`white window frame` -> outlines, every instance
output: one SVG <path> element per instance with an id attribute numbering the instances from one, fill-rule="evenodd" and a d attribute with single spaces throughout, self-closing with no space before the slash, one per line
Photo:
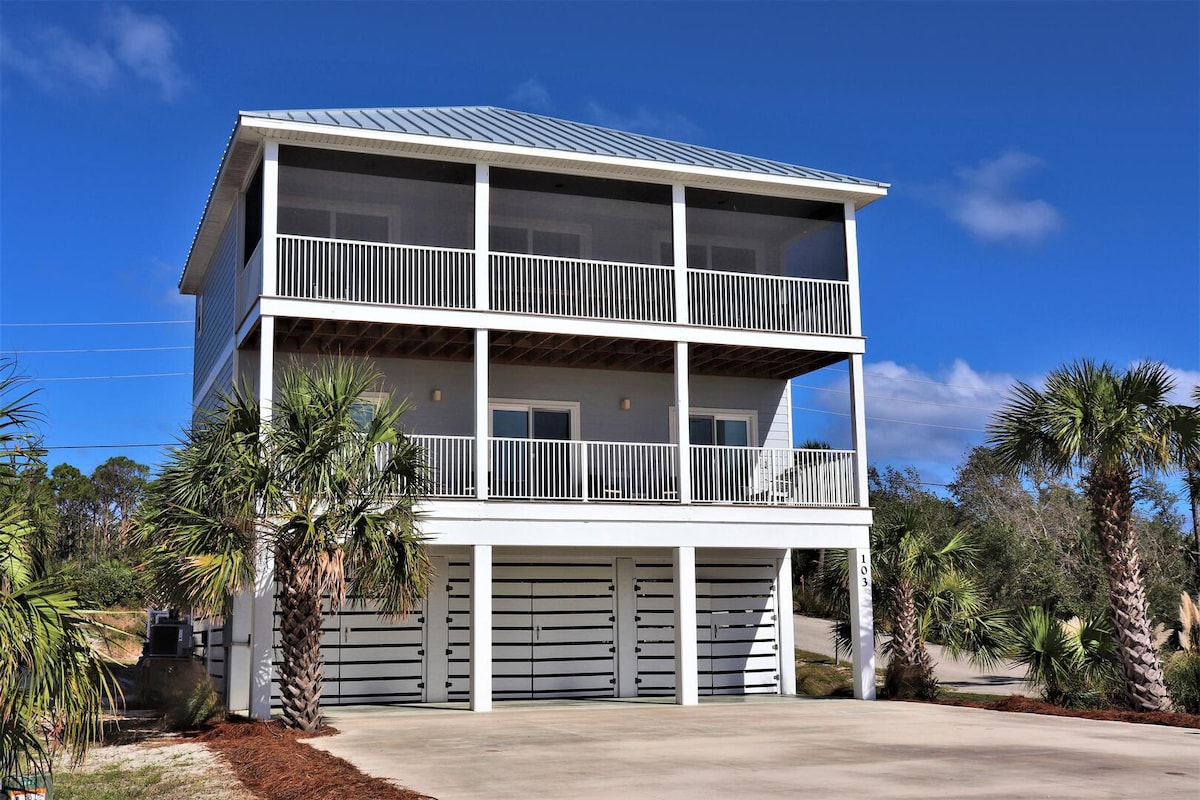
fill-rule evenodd
<path id="1" fill-rule="evenodd" d="M 341 241 L 361 241 L 348 239 L 337 239 L 337 214 L 341 213 L 380 217 L 388 220 L 387 242 L 362 242 L 366 244 L 393 244 L 402 242 L 400 212 L 395 209 L 362 202 L 340 202 L 334 203 L 315 198 L 289 198 L 287 204 L 280 203 L 277 213 L 285 208 L 303 210 L 317 210 L 326 212 L 329 216 L 330 239 Z M 297 199 L 301 202 L 292 202 Z"/>
<path id="2" fill-rule="evenodd" d="M 708 263 L 712 264 L 711 251 L 713 246 L 749 250 L 755 253 L 755 273 L 732 273 L 736 274 L 764 274 L 765 264 L 765 249 L 763 243 L 757 240 L 736 237 L 693 234 L 689 231 L 686 242 L 686 246 L 704 246 L 708 253 Z M 657 255 L 661 250 L 662 246 L 673 241 L 670 232 L 655 232 L 653 245 Z M 707 271 L 725 272 L 727 270 L 717 270 L 710 267 L 695 267 Z M 685 264 L 684 267 L 693 268 Z"/>
<path id="3" fill-rule="evenodd" d="M 699 416 L 727 420 L 740 420 L 748 422 L 748 447 L 760 447 L 758 433 L 758 411 L 749 409 L 711 408 L 691 406 L 689 410 L 689 418 Z M 678 444 L 677 409 L 672 405 L 668 408 L 669 418 L 670 444 Z"/>
<path id="4" fill-rule="evenodd" d="M 558 411 L 567 411 L 570 415 L 571 441 L 580 441 L 580 403 L 569 401 L 557 401 L 499 398 L 489 399 L 488 408 L 488 437 L 494 436 L 493 429 L 493 410 L 523 411 L 529 413 L 532 425 L 532 414 L 535 410 Z"/>
<path id="5" fill-rule="evenodd" d="M 591 253 L 591 226 L 586 223 L 562 220 L 545 220 L 533 218 L 520 218 L 493 216 L 488 222 L 489 227 L 501 227 L 525 230 L 527 251 L 532 249 L 532 234 L 536 232 L 577 234 L 580 238 L 580 254 L 577 260 L 589 260 Z M 507 255 L 526 255 L 536 258 L 561 258 L 568 259 L 571 257 L 551 256 L 543 256 L 529 253 L 513 254 L 500 251 L 491 251 Z"/>

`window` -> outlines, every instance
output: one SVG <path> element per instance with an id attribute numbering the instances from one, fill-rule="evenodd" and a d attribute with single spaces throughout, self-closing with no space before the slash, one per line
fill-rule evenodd
<path id="1" fill-rule="evenodd" d="M 351 418 L 359 429 L 365 431 L 377 415 L 379 410 L 386 402 L 388 395 L 382 392 L 364 392 L 351 408 Z"/>
<path id="2" fill-rule="evenodd" d="M 203 302 L 204 298 L 203 295 L 196 295 L 195 314 L 195 334 L 198 338 L 203 332 Z"/>
<path id="3" fill-rule="evenodd" d="M 757 413 L 750 410 L 697 408 L 693 407 L 689 419 L 689 442 L 694 445 L 715 445 L 741 447 L 757 445 Z M 669 417 L 672 442 L 676 441 L 676 409 L 671 406 Z"/>
<path id="4" fill-rule="evenodd" d="M 528 228 L 515 225 L 492 225 L 489 232 L 489 246 L 492 251 L 535 255 L 564 258 L 581 258 L 584 254 L 584 238 L 581 232 L 566 230 L 548 230 L 536 227 Z"/>
<path id="5" fill-rule="evenodd" d="M 387 216 L 337 211 L 320 208 L 288 207 L 281 206 L 278 211 L 278 227 L 281 234 L 360 241 L 385 243 L 389 241 L 389 220 Z"/>
<path id="6" fill-rule="evenodd" d="M 571 443 L 578 438 L 578 403 L 504 400 L 490 404 L 490 434 L 493 438 L 490 465 L 490 480 L 493 493 L 498 497 L 518 498 L 566 499 L 580 496 L 580 471 L 579 454 Z"/>

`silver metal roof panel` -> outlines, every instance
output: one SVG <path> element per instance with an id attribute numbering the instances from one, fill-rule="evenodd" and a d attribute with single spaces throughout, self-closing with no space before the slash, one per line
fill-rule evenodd
<path id="1" fill-rule="evenodd" d="M 573 153 L 628 158 L 676 165 L 722 169 L 739 172 L 825 181 L 855 186 L 886 187 L 884 183 L 739 154 L 525 112 L 493 107 L 467 107 L 293 110 L 241 112 L 244 117 L 327 125 L 344 128 L 390 132 L 495 144 L 502 144 Z"/>

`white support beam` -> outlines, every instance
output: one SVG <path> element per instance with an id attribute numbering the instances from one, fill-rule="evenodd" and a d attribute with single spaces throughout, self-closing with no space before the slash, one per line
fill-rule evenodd
<path id="1" fill-rule="evenodd" d="M 225 702 L 229 711 L 236 714 L 249 713 L 251 709 L 251 670 L 252 654 L 251 650 L 254 602 L 254 592 L 248 589 L 234 596 L 225 636 L 226 647 Z"/>
<path id="2" fill-rule="evenodd" d="M 673 572 L 675 592 L 674 603 L 674 617 L 676 705 L 698 705 L 698 656 L 697 633 L 696 566 L 695 547 L 678 547 L 674 549 Z"/>
<path id="3" fill-rule="evenodd" d="M 425 635 L 424 648 L 426 670 L 425 677 L 424 702 L 431 703 L 447 702 L 448 698 L 448 669 L 449 629 L 446 620 L 449 615 L 448 572 L 448 560 L 445 556 L 430 557 L 431 578 L 424 604 L 423 615 Z"/>
<path id="4" fill-rule="evenodd" d="M 690 444 L 690 386 L 687 342 L 676 342 L 674 370 L 675 390 L 677 461 L 676 465 L 678 498 L 681 504 L 690 504 L 692 496 Z"/>
<path id="5" fill-rule="evenodd" d="M 675 304 L 675 321 L 682 324 L 688 323 L 689 308 L 688 304 L 687 265 L 686 191 L 683 184 L 672 184 L 672 228 Z"/>
<path id="6" fill-rule="evenodd" d="M 862 330 L 858 254 L 855 209 L 855 202 L 849 201 L 844 204 L 845 222 L 845 244 L 850 315 L 850 332 L 852 336 L 862 336 Z"/>
<path id="7" fill-rule="evenodd" d="M 850 595 L 850 617 L 852 644 L 853 689 L 855 698 L 863 700 L 874 700 L 876 696 L 875 669 L 875 649 L 873 619 L 871 561 L 869 547 L 848 549 L 848 560 Z"/>
<path id="8" fill-rule="evenodd" d="M 272 662 L 275 601 L 274 555 L 260 538 L 256 543 L 252 633 L 251 640 L 251 674 L 249 706 L 250 716 L 257 719 L 269 719 L 271 715 Z M 260 408 L 260 417 L 265 427 L 272 414 L 274 378 L 274 342 L 275 318 L 268 316 L 261 319 L 258 391 Z"/>
<path id="9" fill-rule="evenodd" d="M 475 300 L 474 307 L 480 310 L 488 310 L 490 302 L 490 266 L 489 262 L 490 234 L 490 166 L 484 163 L 477 163 L 476 167 L 474 232 L 475 252 L 474 287 Z"/>
<path id="10" fill-rule="evenodd" d="M 478 712 L 489 712 L 492 707 L 492 548 L 488 545 L 474 545 L 472 549 L 471 563 L 470 602 L 471 611 L 470 624 L 470 710 Z"/>
<path id="11" fill-rule="evenodd" d="M 277 239 L 279 142 L 269 140 L 265 143 L 263 160 L 262 223 L 262 295 L 267 296 L 275 296 L 277 289 Z"/>
<path id="12" fill-rule="evenodd" d="M 777 560 L 777 603 L 778 635 L 780 666 L 780 694 L 787 696 L 796 695 L 796 665 L 794 636 L 792 570 L 792 550 L 783 550 L 783 556 Z"/>
<path id="13" fill-rule="evenodd" d="M 868 478 L 868 466 L 866 448 L 866 431 L 864 369 L 862 355 L 851 355 L 848 362 L 850 391 L 852 436 L 855 464 L 855 478 L 856 498 L 858 506 L 864 508 L 869 507 Z"/>
<path id="14" fill-rule="evenodd" d="M 475 333 L 474 356 L 474 414 L 475 498 L 485 501 L 488 497 L 488 478 L 490 457 L 489 436 L 489 331 L 485 329 L 477 329 Z"/>

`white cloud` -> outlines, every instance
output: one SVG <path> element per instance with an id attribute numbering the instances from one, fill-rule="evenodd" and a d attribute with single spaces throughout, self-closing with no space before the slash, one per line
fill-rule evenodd
<path id="1" fill-rule="evenodd" d="M 551 110 L 553 104 L 548 90 L 542 82 L 535 78 L 531 78 L 518 85 L 510 95 L 510 99 L 517 105 L 522 106 L 532 111 L 545 112 Z"/>
<path id="2" fill-rule="evenodd" d="M 982 161 L 976 168 L 964 168 L 957 171 L 955 184 L 945 194 L 945 205 L 950 216 L 972 234 L 986 241 L 1038 244 L 1063 227 L 1062 214 L 1052 205 L 1043 199 L 1024 199 L 1017 196 L 1014 186 L 1024 177 L 1043 164 L 1042 160 L 1020 151 L 1011 150 L 995 158 Z"/>
<path id="3" fill-rule="evenodd" d="M 621 113 L 605 107 L 594 101 L 588 101 L 585 111 L 586 116 L 593 122 L 599 125 L 619 130 L 631 131 L 685 141 L 693 141 L 699 137 L 702 131 L 699 126 L 684 116 L 671 112 L 654 111 L 640 106 L 632 113 Z"/>
<path id="4" fill-rule="evenodd" d="M 1193 390 L 1200 386 L 1200 371 L 1196 371 L 1167 367 L 1175 384 L 1175 388 L 1169 398 L 1172 403 L 1191 405 L 1193 402 L 1191 398 Z"/>
<path id="5" fill-rule="evenodd" d="M 148 84 L 166 99 L 174 98 L 185 83 L 185 77 L 176 60 L 177 32 L 159 16 L 137 13 L 128 7 L 118 6 L 105 12 L 97 34 L 89 39 L 55 25 L 25 32 L 18 41 L 6 34 L 0 41 L 0 63 L 23 75 L 45 91 L 70 91 L 80 89 L 97 92 L 115 89 L 127 81 Z"/>

